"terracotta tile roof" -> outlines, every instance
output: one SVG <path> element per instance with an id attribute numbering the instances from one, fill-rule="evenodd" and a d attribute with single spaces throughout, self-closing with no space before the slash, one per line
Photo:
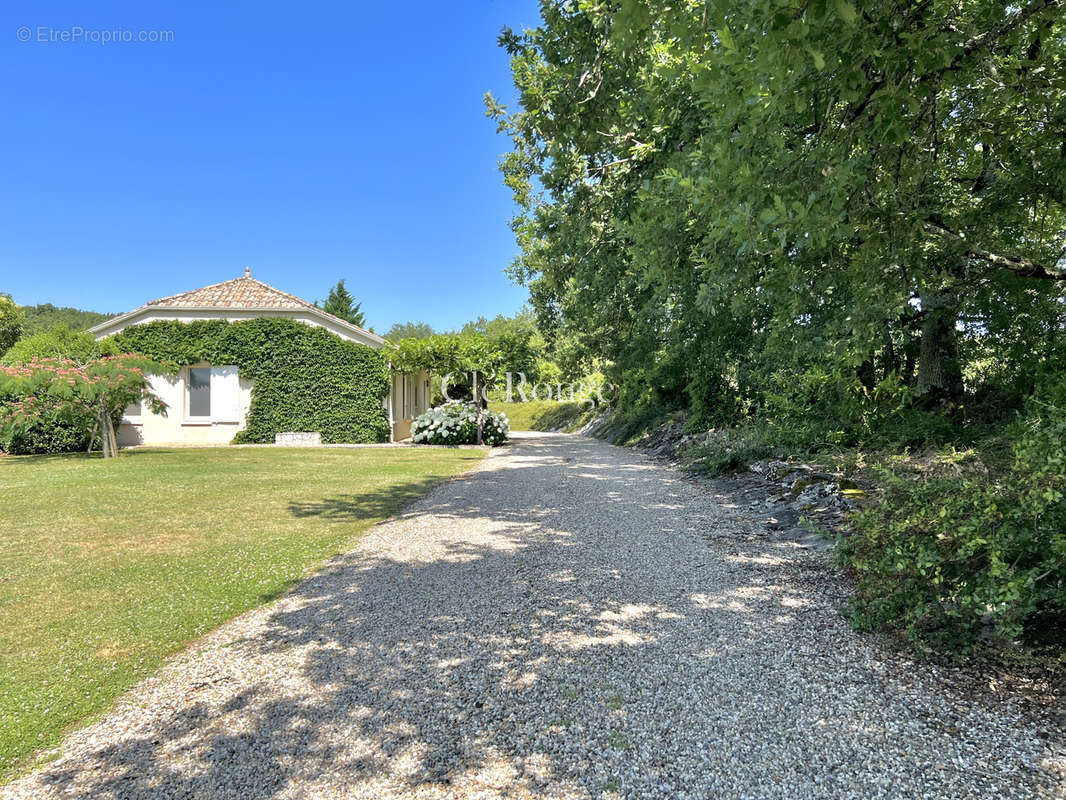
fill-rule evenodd
<path id="1" fill-rule="evenodd" d="M 147 305 L 153 307 L 176 308 L 196 308 L 297 309 L 313 307 L 311 304 L 293 295 L 286 293 L 250 277 L 243 277 L 151 301 Z"/>
<path id="2" fill-rule="evenodd" d="M 102 334 L 106 331 L 116 332 L 132 320 L 142 317 L 153 309 L 196 309 L 201 311 L 217 309 L 224 318 L 223 309 L 258 309 L 275 311 L 296 310 L 308 310 L 312 317 L 329 321 L 379 345 L 385 345 L 387 340 L 379 335 L 326 312 L 300 298 L 251 278 L 247 269 L 244 277 L 151 301 L 145 305 L 107 320 L 89 329 L 94 334 Z"/>

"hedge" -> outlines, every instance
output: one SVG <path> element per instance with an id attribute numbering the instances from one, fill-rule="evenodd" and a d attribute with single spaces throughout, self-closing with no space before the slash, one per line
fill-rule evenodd
<path id="1" fill-rule="evenodd" d="M 233 323 L 217 320 L 191 322 L 161 321 L 128 327 L 113 338 L 122 352 L 138 352 L 152 359 L 182 365 L 201 363 L 237 366 L 240 377 L 254 381 L 247 428 L 235 437 L 234 442 L 273 442 L 276 433 L 284 431 L 318 431 L 326 443 L 360 443 L 388 441 L 389 433 L 387 414 L 382 403 L 389 390 L 389 364 L 384 354 L 367 346 L 343 340 L 327 330 L 291 320 L 263 318 Z"/>
<path id="2" fill-rule="evenodd" d="M 73 418 L 63 418 L 57 409 L 43 414 L 40 422 L 17 434 L 9 435 L 0 435 L 0 450 L 12 455 L 51 454 L 75 452 L 83 452 L 87 450 L 91 433 L 96 423 L 95 415 L 91 413 L 80 414 Z M 21 398 L 15 397 L 0 398 L 0 416 L 7 413 L 6 405 Z"/>

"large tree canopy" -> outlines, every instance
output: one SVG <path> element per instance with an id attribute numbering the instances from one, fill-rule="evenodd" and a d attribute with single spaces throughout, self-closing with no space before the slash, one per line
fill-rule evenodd
<path id="1" fill-rule="evenodd" d="M 384 336 L 394 343 L 404 339 L 425 339 L 433 336 L 435 332 L 432 327 L 427 323 L 419 321 L 402 323 L 395 323 Z"/>
<path id="2" fill-rule="evenodd" d="M 505 29 L 500 42 L 510 53 L 521 107 L 513 112 L 488 97 L 489 111 L 515 143 L 502 168 L 523 212 L 513 223 L 521 250 L 512 273 L 529 286 L 540 324 L 547 335 L 569 336 L 591 355 L 610 359 L 630 396 L 649 393 L 688 404 L 704 415 L 729 415 L 750 398 L 763 403 L 774 386 L 825 395 L 828 380 L 839 394 L 890 379 L 933 405 L 960 398 L 964 374 L 988 381 L 1028 381 L 1062 347 L 1066 228 L 1066 30 L 1060 0 L 855 3 L 844 0 L 751 0 L 701 3 L 623 2 L 543 2 L 541 27 L 519 35 Z"/>
<path id="3" fill-rule="evenodd" d="M 83 331 L 109 318 L 112 315 L 69 307 L 58 307 L 50 303 L 44 303 L 31 306 L 22 306 L 25 316 L 24 335 L 28 336 L 45 332 L 58 326 L 64 326 L 74 331 Z"/>

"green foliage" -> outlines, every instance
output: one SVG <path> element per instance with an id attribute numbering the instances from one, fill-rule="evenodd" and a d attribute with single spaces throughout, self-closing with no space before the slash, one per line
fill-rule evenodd
<path id="1" fill-rule="evenodd" d="M 14 455 L 63 453 L 85 451 L 89 448 L 91 432 L 96 422 L 95 411 L 84 409 L 78 412 L 62 408 L 56 403 L 47 403 L 47 407 L 41 408 L 35 421 L 0 435 L 0 451 Z M 67 358 L 82 364 L 97 356 L 118 354 L 116 348 L 98 345 L 91 335 L 74 332 L 61 324 L 47 330 L 18 339 L 5 353 L 0 363 L 7 365 L 23 364 L 35 358 Z M 11 405 L 23 398 L 21 392 L 0 397 L 0 418 L 7 418 Z"/>
<path id="2" fill-rule="evenodd" d="M 900 397 L 955 424 L 967 421 L 974 400 L 1002 415 L 1015 412 L 1026 394 L 989 393 L 983 381 L 1028 383 L 1035 363 L 1061 364 L 1059 341 L 1066 332 L 1060 255 L 1066 218 L 1066 152 L 1061 149 L 1060 110 L 1066 102 L 1066 38 L 1060 9 L 1040 0 L 1014 5 L 988 0 L 946 4 L 864 6 L 860 15 L 848 4 L 755 2 L 574 4 L 543 2 L 542 25 L 519 35 L 506 29 L 500 40 L 511 56 L 520 107 L 512 112 L 488 97 L 488 110 L 515 145 L 501 167 L 522 213 L 512 222 L 520 249 L 511 274 L 529 287 L 537 324 L 560 364 L 600 362 L 621 389 L 621 404 L 686 410 L 706 425 L 732 425 L 753 417 L 776 421 L 783 406 L 830 447 L 881 435 L 881 421 L 905 435 Z M 906 391 L 878 391 L 883 383 Z M 818 419 L 835 418 L 819 432 Z"/>
<path id="3" fill-rule="evenodd" d="M 0 295 L 0 354 L 10 348 L 23 334 L 25 321 L 25 313 L 6 295 Z"/>
<path id="4" fill-rule="evenodd" d="M 29 424 L 0 432 L 0 450 L 11 455 L 50 454 L 85 452 L 88 448 L 97 417 L 93 411 L 86 409 L 74 410 L 62 408 L 57 403 L 48 403 L 46 407 L 40 409 L 36 420 Z M 9 396 L 0 401 L 0 414 L 7 416 L 9 406 L 19 398 Z"/>
<path id="5" fill-rule="evenodd" d="M 475 403 L 449 402 L 431 409 L 416 418 L 411 427 L 412 441 L 416 443 L 440 445 L 466 445 L 478 443 L 478 422 L 479 410 Z M 487 411 L 481 411 L 482 431 L 482 443 L 492 446 L 500 445 L 506 440 L 509 430 L 508 419 L 504 414 Z"/>
<path id="6" fill-rule="evenodd" d="M 58 326 L 66 327 L 74 331 L 83 331 L 108 319 L 111 315 L 69 307 L 58 307 L 50 303 L 45 303 L 32 306 L 21 306 L 25 316 L 23 336 L 30 336 L 47 331 Z"/>
<path id="7" fill-rule="evenodd" d="M 384 336 L 392 342 L 396 343 L 404 339 L 425 339 L 434 335 L 434 330 L 429 324 L 419 321 L 414 322 L 395 323 Z"/>
<path id="8" fill-rule="evenodd" d="M 456 334 L 438 334 L 422 339 L 405 339 L 396 343 L 398 349 L 391 357 L 395 368 L 408 372 L 423 370 L 438 375 L 475 371 L 494 373 L 502 364 L 502 354 L 487 337 L 477 332 Z"/>
<path id="9" fill-rule="evenodd" d="M 90 409 L 75 410 L 46 400 L 35 420 L 17 430 L 11 429 L 0 437 L 0 450 L 14 455 L 83 452 L 89 448 L 92 431 L 96 423 L 96 412 Z M 110 342 L 96 342 L 91 334 L 75 331 L 63 324 L 57 324 L 45 330 L 25 336 L 12 345 L 0 360 L 5 365 L 25 364 L 35 359 L 68 359 L 80 365 L 98 357 L 118 354 L 118 349 Z M 22 395 L 8 395 L 5 402 L 0 402 L 0 417 L 6 417 L 11 404 L 19 400 Z"/>
<path id="10" fill-rule="evenodd" d="M 97 342 L 91 334 L 75 330 L 63 325 L 58 324 L 46 330 L 21 338 L 4 353 L 0 363 L 12 365 L 26 363 L 35 358 L 53 358 L 69 359 L 79 363 L 84 363 L 92 359 L 107 355 L 118 355 L 118 348 L 110 341 Z"/>
<path id="11" fill-rule="evenodd" d="M 308 326 L 291 320 L 263 318 L 241 322 L 201 321 L 186 323 L 160 321 L 129 327 L 115 337 L 118 347 L 178 365 L 205 363 L 237 366 L 240 376 L 254 381 L 251 405 L 246 428 L 235 440 L 243 442 L 273 442 L 275 433 L 286 431 L 318 431 L 326 443 L 380 442 L 389 440 L 388 418 L 382 404 L 389 390 L 388 362 L 384 354 L 361 344 L 345 341 L 321 328 Z"/>
<path id="12" fill-rule="evenodd" d="M 686 414 L 693 430 L 719 429 L 694 456 L 716 473 L 772 452 L 939 446 L 965 442 L 1015 416 L 1046 376 L 1060 374 L 1066 358 L 1066 263 L 1062 258 L 1066 213 L 1066 148 L 1061 147 L 1066 89 L 1066 18 L 1056 2 L 856 3 L 785 0 L 576 3 L 545 0 L 539 28 L 501 34 L 520 99 L 515 110 L 487 97 L 488 113 L 514 143 L 501 168 L 520 212 L 512 224 L 520 251 L 510 273 L 529 288 L 537 324 L 560 365 L 597 363 L 619 387 L 619 412 L 603 434 L 624 442 L 666 414 Z M 886 477 L 884 503 L 864 518 L 855 558 L 863 566 L 863 612 L 873 624 L 901 624 L 915 636 L 971 637 L 983 618 L 1008 637 L 1062 586 L 1058 491 L 1064 472 L 1052 419 L 1029 406 L 1035 428 L 1014 427 L 1013 463 L 994 477 Z M 1039 498 L 1026 488 L 1028 471 L 1044 484 Z"/>
<path id="13" fill-rule="evenodd" d="M 325 302 L 321 306 L 315 305 L 324 311 L 362 328 L 365 323 L 365 315 L 361 308 L 361 303 L 355 301 L 355 299 L 345 287 L 345 282 L 342 278 L 331 289 Z"/>
<path id="14" fill-rule="evenodd" d="M 1066 614 L 1066 423 L 1062 408 L 1034 401 L 1008 434 L 1013 441 L 1007 466 L 998 470 L 993 453 L 992 467 L 971 456 L 927 466 L 921 473 L 901 467 L 880 469 L 881 499 L 855 517 L 855 534 L 847 540 L 842 556 L 858 575 L 855 620 L 864 627 L 901 628 L 915 642 L 951 649 L 971 649 L 984 633 L 1008 641 L 1022 634 L 1027 623 L 1040 613 Z"/>
<path id="15" fill-rule="evenodd" d="M 513 317 L 499 315 L 491 320 L 482 317 L 465 325 L 461 331 L 462 335 L 481 337 L 497 352 L 501 371 L 525 374 L 529 381 L 534 382 L 554 377 L 559 371 L 546 357 L 548 349 L 544 338 L 537 329 L 536 318 L 529 309 L 524 309 Z"/>
<path id="16" fill-rule="evenodd" d="M 756 423 L 748 423 L 741 426 L 712 430 L 699 443 L 686 448 L 682 454 L 683 463 L 692 470 L 710 476 L 717 476 L 739 471 L 754 461 L 765 458 L 777 452 L 779 446 L 774 431 Z"/>
<path id="17" fill-rule="evenodd" d="M 644 436 L 648 431 L 676 420 L 677 412 L 650 404 L 639 404 L 631 406 L 622 405 L 599 425 L 596 432 L 596 436 L 621 445 L 631 445 Z"/>
<path id="18" fill-rule="evenodd" d="M 399 348 L 393 360 L 395 366 L 406 371 L 424 370 L 436 376 L 453 375 L 453 387 L 469 386 L 469 373 L 477 370 L 480 374 L 479 381 L 487 381 L 498 389 L 506 385 L 506 372 L 512 373 L 515 385 L 520 382 L 519 372 L 531 383 L 546 381 L 556 383 L 563 380 L 564 374 L 554 361 L 544 338 L 538 330 L 536 320 L 531 311 L 525 309 L 511 317 L 500 315 L 492 319 L 481 318 L 467 324 L 457 333 L 421 335 L 422 331 L 414 331 L 416 335 L 406 338 L 391 339 Z M 401 326 L 394 326 L 394 330 L 407 330 Z"/>

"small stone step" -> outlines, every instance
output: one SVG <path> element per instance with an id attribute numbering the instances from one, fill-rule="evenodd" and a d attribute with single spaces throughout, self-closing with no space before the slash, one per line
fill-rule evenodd
<path id="1" fill-rule="evenodd" d="M 275 445 L 284 446 L 317 446 L 322 444 L 320 432 L 279 432 L 275 434 Z"/>

